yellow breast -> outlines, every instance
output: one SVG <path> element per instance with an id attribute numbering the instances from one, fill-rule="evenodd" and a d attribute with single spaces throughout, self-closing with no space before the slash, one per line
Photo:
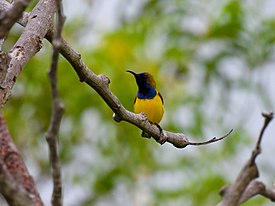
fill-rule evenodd
<path id="1" fill-rule="evenodd" d="M 147 115 L 147 119 L 153 123 L 157 123 L 158 124 L 161 120 L 164 112 L 163 108 L 163 104 L 160 96 L 158 95 L 157 94 L 154 98 L 150 99 L 142 99 L 136 98 L 136 100 L 134 106 L 134 112 L 138 114 L 139 113 L 143 112 Z"/>

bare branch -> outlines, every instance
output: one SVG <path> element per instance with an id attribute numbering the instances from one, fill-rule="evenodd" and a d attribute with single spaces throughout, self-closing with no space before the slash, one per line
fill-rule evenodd
<path id="1" fill-rule="evenodd" d="M 258 180 L 254 180 L 250 182 L 250 183 L 244 192 L 239 202 L 239 204 L 240 204 L 250 199 L 255 196 L 260 194 L 261 195 L 269 199 L 274 202 L 275 202 L 275 190 L 270 189 L 266 188 L 265 184 L 262 182 Z"/>
<path id="2" fill-rule="evenodd" d="M 11 59 L 6 77 L 4 81 L 0 86 L 0 108 L 5 103 L 10 95 L 13 86 L 18 76 L 21 72 L 24 66 L 31 57 L 41 49 L 42 45 L 42 40 L 49 28 L 51 28 L 55 5 L 53 0 L 42 0 L 38 2 L 38 3 L 31 13 L 30 13 L 28 21 L 24 30 L 17 42 L 12 49 L 9 54 Z"/>
<path id="3" fill-rule="evenodd" d="M 13 7 L 12 4 L 11 4 L 5 0 L 0 0 L 0 9 L 1 13 L 7 12 L 9 10 Z M 23 26 L 25 27 L 28 21 L 28 19 L 29 13 L 25 12 L 23 12 L 22 15 L 22 17 L 17 20 L 17 24 L 18 23 Z"/>
<path id="4" fill-rule="evenodd" d="M 253 186 L 253 180 L 257 178 L 259 174 L 257 166 L 255 162 L 256 157 L 260 154 L 260 146 L 263 135 L 265 130 L 273 118 L 273 113 L 269 113 L 267 114 L 262 114 L 264 118 L 265 118 L 264 123 L 259 135 L 258 140 L 253 151 L 252 152 L 250 157 L 241 170 L 237 178 L 233 184 L 228 186 L 224 189 L 221 191 L 221 195 L 224 197 L 222 202 L 217 205 L 220 206 L 235 206 L 241 204 L 239 203 L 245 201 L 248 199 L 256 195 L 257 194 L 268 194 L 260 191 L 267 191 L 262 189 L 264 185 L 256 184 L 255 182 Z M 252 188 L 249 188 L 250 183 L 251 185 L 252 183 Z"/>
<path id="5" fill-rule="evenodd" d="M 11 28 L 17 20 L 21 17 L 23 12 L 27 7 L 31 1 L 32 0 L 22 0 L 18 1 L 15 1 L 15 2 L 11 8 L 5 12 L 1 12 L 0 17 L 0 39 L 5 37 Z"/>
<path id="6" fill-rule="evenodd" d="M 4 80 L 5 78 L 7 73 L 8 67 L 10 61 L 10 57 L 5 53 L 6 52 L 0 51 L 0 85 Z"/>
<path id="7" fill-rule="evenodd" d="M 13 178 L 10 174 L 6 167 L 6 166 L 3 161 L 4 160 L 0 160 L 0 183 L 1 187 L 0 188 L 0 192 L 5 198 L 9 205 L 26 205 L 24 206 L 30 205 L 34 205 L 32 199 L 22 185 L 18 184 Z"/>
<path id="8" fill-rule="evenodd" d="M 223 136 L 219 137 L 214 137 L 211 139 L 207 141 L 199 142 L 189 142 L 189 145 L 196 145 L 194 146 L 204 145 L 216 142 L 224 139 L 230 135 L 233 131 L 233 129 L 231 129 L 228 133 Z"/>
<path id="9" fill-rule="evenodd" d="M 269 199 L 273 202 L 275 202 L 275 189 L 273 184 L 273 187 L 270 189 L 265 187 L 265 190 L 260 193 L 261 195 Z"/>
<path id="10" fill-rule="evenodd" d="M 52 110 L 51 121 L 49 129 L 46 137 L 49 147 L 51 167 L 52 167 L 53 189 L 51 203 L 52 201 L 52 205 L 59 206 L 63 206 L 62 199 L 62 179 L 60 161 L 58 151 L 58 144 L 57 146 L 59 128 L 61 123 L 62 116 L 64 112 L 64 106 L 60 99 L 57 84 L 57 73 L 59 54 L 59 50 L 61 35 L 62 30 L 65 19 L 63 13 L 62 4 L 61 0 L 56 0 L 57 20 L 56 32 L 54 33 L 52 61 L 51 68 L 49 72 L 49 78 L 51 83 L 52 95 L 53 100 L 52 101 Z"/>
<path id="11" fill-rule="evenodd" d="M 34 182 L 27 169 L 17 149 L 12 140 L 8 130 L 7 126 L 1 113 L 0 114 L 0 191 L 10 205 L 25 205 L 23 206 L 32 205 L 41 206 L 43 204 L 39 195 L 36 189 Z"/>
<path id="12" fill-rule="evenodd" d="M 260 132 L 258 140 L 253 151 L 251 156 L 251 160 L 249 161 L 254 162 L 255 162 L 256 157 L 261 153 L 261 143 L 264 132 L 267 127 L 272 119 L 273 119 L 273 113 L 262 113 L 262 116 L 265 118 L 263 126 Z"/>

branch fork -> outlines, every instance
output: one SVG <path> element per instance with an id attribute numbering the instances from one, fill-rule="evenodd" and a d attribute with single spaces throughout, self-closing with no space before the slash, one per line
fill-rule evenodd
<path id="1" fill-rule="evenodd" d="M 218 204 L 218 206 L 237 206 L 243 202 L 244 202 L 256 195 L 260 195 L 264 196 L 274 202 L 275 202 L 275 192 L 274 188 L 272 189 L 267 189 L 265 184 L 255 179 L 259 177 L 259 171 L 255 161 L 257 157 L 261 152 L 261 142 L 265 131 L 267 127 L 273 118 L 273 112 L 269 113 L 261 113 L 264 118 L 264 123 L 259 135 L 257 142 L 252 152 L 250 157 L 245 164 L 234 183 L 230 185 L 223 188 L 220 193 L 223 197 L 223 201 Z"/>

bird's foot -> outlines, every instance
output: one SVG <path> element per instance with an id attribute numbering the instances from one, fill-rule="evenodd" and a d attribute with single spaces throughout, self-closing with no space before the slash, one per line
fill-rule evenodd
<path id="1" fill-rule="evenodd" d="M 154 123 L 158 128 L 160 132 L 160 138 L 156 141 L 162 145 L 163 144 L 167 141 L 167 137 L 164 135 L 163 130 L 159 124 L 155 123 Z"/>
<path id="2" fill-rule="evenodd" d="M 141 136 L 145 138 L 151 138 L 151 135 L 148 133 L 144 131 L 143 130 Z"/>
<path id="3" fill-rule="evenodd" d="M 163 144 L 167 141 L 167 137 L 163 135 L 161 135 L 161 137 L 156 141 L 162 145 Z"/>
<path id="4" fill-rule="evenodd" d="M 161 135 L 163 134 L 163 130 L 159 124 L 155 123 L 152 123 L 157 126 L 160 132 L 160 136 Z"/>
<path id="5" fill-rule="evenodd" d="M 164 135 L 163 130 L 159 124 L 150 122 L 153 124 L 157 126 L 159 130 L 160 134 L 159 132 L 159 139 L 156 141 L 162 145 L 163 144 L 167 141 L 167 137 Z M 145 138 L 151 138 L 151 135 L 148 133 L 144 131 L 143 130 L 141 136 Z"/>

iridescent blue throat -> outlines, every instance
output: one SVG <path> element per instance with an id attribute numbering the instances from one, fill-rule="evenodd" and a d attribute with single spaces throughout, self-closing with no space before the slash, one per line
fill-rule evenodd
<path id="1" fill-rule="evenodd" d="M 155 97 L 157 93 L 156 90 L 150 85 L 148 83 L 144 89 L 143 87 L 141 91 L 140 88 L 137 94 L 137 97 L 140 99 L 151 99 Z"/>

